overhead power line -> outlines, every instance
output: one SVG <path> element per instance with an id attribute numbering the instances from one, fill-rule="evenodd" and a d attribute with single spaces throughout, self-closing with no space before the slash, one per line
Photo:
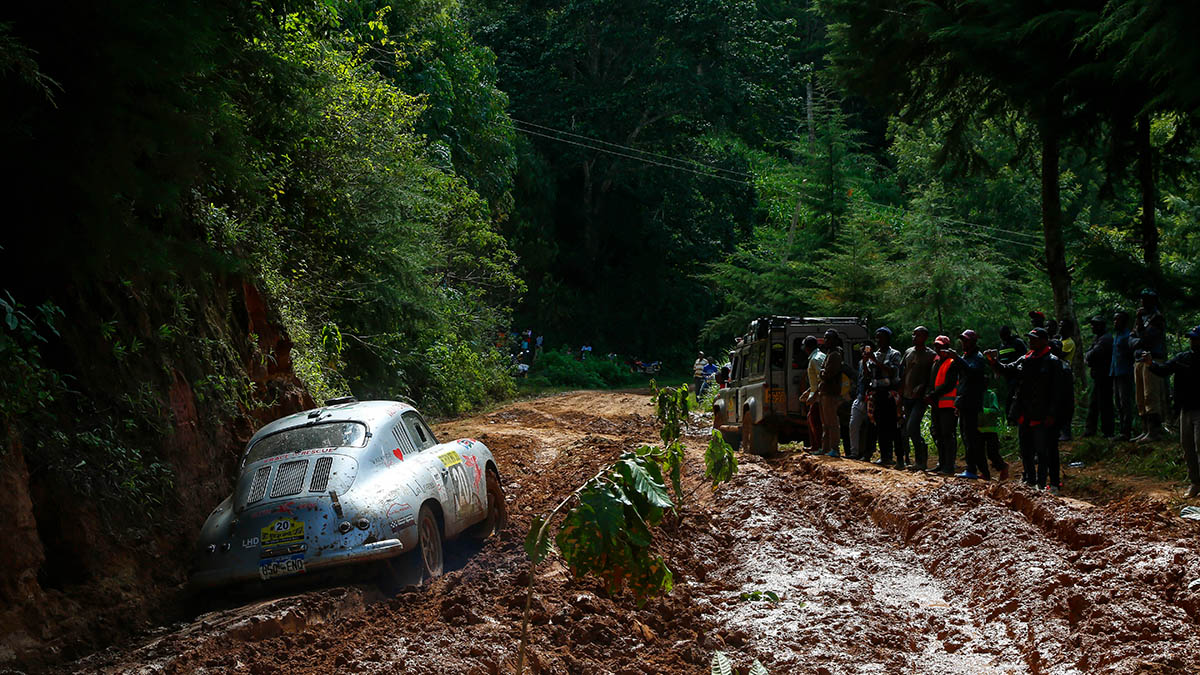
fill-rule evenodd
<path id="1" fill-rule="evenodd" d="M 725 173 L 753 178 L 752 174 L 733 170 L 693 160 L 638 149 L 510 117 L 513 122 L 533 128 L 526 128 L 512 124 L 500 124 L 506 128 L 530 135 L 657 166 L 686 172 L 704 177 L 717 179 L 744 186 L 753 187 L 753 181 L 734 178 L 720 174 Z M 941 223 L 946 228 L 958 233 L 1037 250 L 1041 250 L 1038 235 L 930 214 L 919 214 L 924 218 Z M 912 214 L 902 207 L 860 198 L 854 202 L 868 204 L 899 213 L 905 218 L 911 218 Z M 1024 237 L 1032 241 L 1025 241 L 1008 237 Z M 667 161 L 657 161 L 651 157 Z"/>
<path id="2" fill-rule="evenodd" d="M 674 162 L 679 162 L 691 164 L 695 166 L 752 179 L 753 175 L 749 173 L 725 168 L 685 158 L 675 157 L 602 140 L 514 118 L 510 118 L 514 122 L 559 134 L 623 150 L 629 152 L 638 153 Z"/>
<path id="3" fill-rule="evenodd" d="M 752 182 L 720 175 L 708 173 L 679 164 L 675 164 L 660 162 L 648 158 L 634 155 L 569 139 L 515 126 L 503 125 L 511 129 L 524 133 L 549 139 L 592 150 L 606 153 L 667 168 L 683 171 L 705 177 L 717 179 L 745 186 L 752 186 Z M 716 168 L 706 165 L 701 165 L 710 168 Z"/>

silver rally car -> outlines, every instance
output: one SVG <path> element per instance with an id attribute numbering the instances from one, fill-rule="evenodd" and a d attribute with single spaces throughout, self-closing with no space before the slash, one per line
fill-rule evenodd
<path id="1" fill-rule="evenodd" d="M 250 439 L 234 492 L 211 513 L 200 533 L 197 557 L 190 578 L 194 588 L 261 581 L 326 570 L 346 564 L 383 560 L 416 550 L 410 558 L 421 579 L 441 575 L 443 563 L 442 542 L 470 529 L 485 538 L 503 527 L 506 511 L 496 462 L 485 444 L 467 438 L 439 444 L 420 414 L 408 403 L 345 399 L 328 400 L 325 407 L 288 416 L 265 426 Z"/>

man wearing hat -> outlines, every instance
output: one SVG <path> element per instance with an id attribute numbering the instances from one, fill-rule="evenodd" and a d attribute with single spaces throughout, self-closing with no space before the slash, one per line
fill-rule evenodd
<path id="1" fill-rule="evenodd" d="M 1143 434 L 1134 440 L 1141 442 L 1151 442 L 1163 438 L 1162 425 L 1166 411 L 1166 388 L 1164 380 L 1150 370 L 1142 355 L 1149 353 L 1153 359 L 1166 359 L 1166 325 L 1165 318 L 1158 305 L 1158 296 L 1153 289 L 1147 288 L 1141 292 L 1141 305 L 1137 311 L 1132 331 L 1131 344 L 1134 350 L 1135 365 L 1134 370 L 1135 392 L 1139 414 L 1143 423 Z"/>
<path id="2" fill-rule="evenodd" d="M 1106 329 L 1107 323 L 1103 316 L 1095 315 L 1089 322 L 1094 337 L 1091 344 L 1084 354 L 1084 361 L 1089 373 L 1092 384 L 1085 426 L 1084 437 L 1096 436 L 1098 422 L 1102 435 L 1106 438 L 1112 438 L 1114 433 L 1114 404 L 1113 379 L 1110 373 L 1113 348 L 1113 335 Z"/>
<path id="3" fill-rule="evenodd" d="M 926 345 L 930 332 L 923 326 L 917 326 L 912 331 L 912 345 L 903 356 L 901 370 L 901 393 L 903 416 L 903 425 L 898 452 L 907 461 L 910 440 L 914 451 L 913 462 L 908 465 L 910 471 L 923 471 L 927 469 L 927 445 L 922 434 L 921 423 L 928 405 L 925 400 L 930 385 L 933 362 L 937 354 Z"/>
<path id="4" fill-rule="evenodd" d="M 1200 443 L 1200 324 L 1186 333 L 1190 343 L 1189 351 L 1179 353 L 1166 363 L 1156 362 L 1150 353 L 1143 355 L 1143 361 L 1155 376 L 1174 375 L 1176 401 L 1180 411 L 1180 437 L 1190 484 L 1183 496 L 1190 498 L 1200 496 L 1200 465 L 1197 458 L 1197 448 Z"/>
<path id="5" fill-rule="evenodd" d="M 1018 436 L 1023 468 L 1023 480 L 1027 485 L 1057 493 L 1060 487 L 1060 479 L 1050 461 L 1050 453 L 1057 448 L 1053 434 L 1057 434 L 1055 414 L 1058 407 L 1058 391 L 1062 376 L 1061 362 L 1051 354 L 1048 332 L 1043 328 L 1034 328 L 1029 332 L 1030 352 L 1010 364 L 1000 364 L 997 350 L 989 350 L 985 355 L 991 368 L 1002 377 L 1015 377 L 1017 384 L 1012 413 L 1018 426 Z"/>
<path id="6" fill-rule="evenodd" d="M 946 475 L 954 475 L 957 455 L 957 418 L 956 407 L 957 391 L 961 368 L 951 348 L 950 337 L 940 334 L 934 341 L 934 346 L 937 356 L 934 361 L 931 372 L 933 387 L 926 400 L 931 406 L 931 427 L 938 454 L 938 463 L 933 471 Z"/>
<path id="7" fill-rule="evenodd" d="M 1031 323 L 1031 328 L 1046 328 L 1046 318 L 1044 313 L 1037 310 L 1033 310 L 1028 313 Z"/>
<path id="8" fill-rule="evenodd" d="M 905 458 L 898 445 L 900 420 L 899 413 L 900 406 L 899 383 L 902 357 L 898 350 L 891 347 L 892 331 L 886 326 L 882 326 L 875 331 L 877 349 L 865 356 L 869 374 L 868 418 L 874 424 L 875 436 L 879 446 L 880 458 L 877 463 L 882 466 L 891 465 L 895 454 L 895 468 L 903 468 Z"/>

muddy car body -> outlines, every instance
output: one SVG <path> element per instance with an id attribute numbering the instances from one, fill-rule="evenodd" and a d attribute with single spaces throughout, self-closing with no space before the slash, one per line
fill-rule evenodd
<path id="1" fill-rule="evenodd" d="M 833 329 L 842 339 L 850 369 L 857 370 L 860 346 L 869 338 L 865 320 L 854 317 L 804 317 L 768 316 L 752 321 L 740 344 L 730 352 L 731 372 L 727 387 L 720 390 L 713 404 L 713 427 L 721 431 L 729 444 L 755 454 L 769 454 L 777 451 L 780 440 L 807 440 L 807 405 L 801 398 L 808 361 L 802 349 L 804 338 L 813 336 L 823 343 L 825 331 Z"/>
<path id="2" fill-rule="evenodd" d="M 498 469 L 490 450 L 478 441 L 463 439 L 439 444 L 421 415 L 409 404 L 390 401 L 357 401 L 333 400 L 324 407 L 283 418 L 260 429 L 249 442 L 234 491 L 211 513 L 200 533 L 197 556 L 190 577 L 194 588 L 273 580 L 300 574 L 322 572 L 342 565 L 390 559 L 418 548 L 417 563 L 428 577 L 441 573 L 441 542 L 475 526 L 475 530 L 498 528 L 504 512 Z"/>

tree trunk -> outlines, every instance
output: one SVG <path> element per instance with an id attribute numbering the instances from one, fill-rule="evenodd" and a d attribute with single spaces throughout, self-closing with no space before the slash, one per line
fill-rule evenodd
<path id="1" fill-rule="evenodd" d="M 1053 294 L 1055 314 L 1060 323 L 1065 319 L 1069 319 L 1074 327 L 1071 337 L 1076 345 L 1071 365 L 1077 382 L 1082 382 L 1083 370 L 1080 325 L 1074 313 L 1071 283 L 1071 274 L 1065 258 L 1065 246 L 1063 234 L 1063 218 L 1059 180 L 1059 163 L 1061 123 L 1061 110 L 1055 107 L 1043 122 L 1041 129 L 1042 150 L 1041 173 L 1041 202 L 1046 266 Z"/>
<path id="2" fill-rule="evenodd" d="M 1142 199 L 1141 231 L 1144 253 L 1144 262 L 1156 284 L 1160 274 L 1158 245 L 1159 243 L 1159 233 L 1157 229 L 1155 214 L 1157 200 L 1153 170 L 1152 148 L 1150 142 L 1150 122 L 1149 115 L 1144 113 L 1138 118 L 1136 143 L 1137 149 L 1137 170 Z"/>

